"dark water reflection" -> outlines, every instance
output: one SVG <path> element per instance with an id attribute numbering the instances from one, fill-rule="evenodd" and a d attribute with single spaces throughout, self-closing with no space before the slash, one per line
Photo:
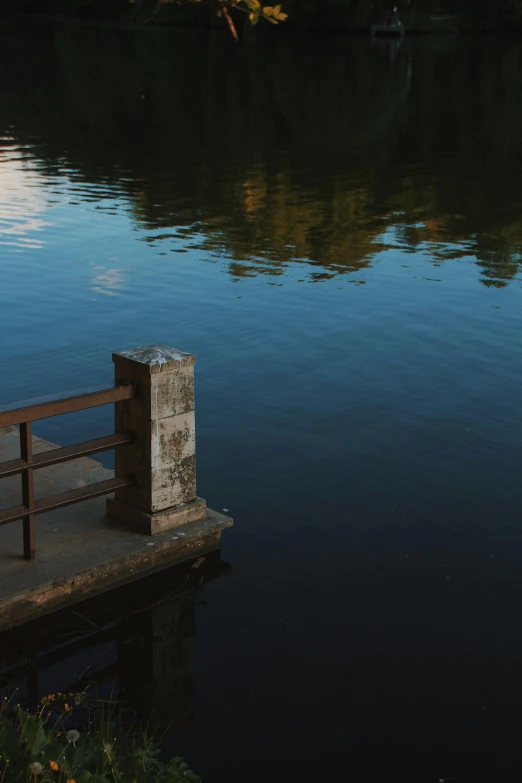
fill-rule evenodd
<path id="1" fill-rule="evenodd" d="M 158 734 L 181 729 L 194 720 L 194 696 L 193 673 L 196 638 L 195 618 L 197 601 L 204 602 L 201 592 L 208 582 L 226 573 L 230 568 L 221 561 L 219 552 L 214 553 L 112 591 L 108 601 L 105 595 L 89 599 L 2 635 L 2 665 L 0 673 L 0 692 L 9 696 L 16 693 L 16 699 L 35 709 L 47 693 L 88 691 L 93 697 L 110 698 L 133 710 L 138 717 Z"/>
<path id="2" fill-rule="evenodd" d="M 111 351 L 160 341 L 197 354 L 198 490 L 215 509 L 229 508 L 237 523 L 223 538 L 224 555 L 233 572 L 209 584 L 195 610 L 193 722 L 166 738 L 166 750 L 185 755 L 209 783 L 303 780 L 518 780 L 522 771 L 522 625 L 522 498 L 520 490 L 522 311 L 520 262 L 522 242 L 522 70 L 520 42 L 495 39 L 408 39 L 396 50 L 342 37 L 251 38 L 237 49 L 221 33 L 157 30 L 137 32 L 70 27 L 18 29 L 4 25 L 0 32 L 0 397 L 7 402 L 107 380 Z M 43 422 L 36 434 L 63 444 L 107 433 L 111 414 L 87 412 L 70 420 Z M 130 667 L 142 688 L 139 647 Z"/>

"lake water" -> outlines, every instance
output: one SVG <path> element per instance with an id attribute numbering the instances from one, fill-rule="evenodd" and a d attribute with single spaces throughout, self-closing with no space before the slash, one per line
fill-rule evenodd
<path id="1" fill-rule="evenodd" d="M 208 584 L 194 608 L 193 718 L 165 738 L 166 751 L 183 755 L 208 783 L 315 780 L 516 780 L 522 771 L 522 496 L 520 483 L 522 344 L 522 45 L 511 39 L 420 38 L 396 44 L 335 36 L 291 37 L 272 29 L 235 47 L 225 34 L 183 30 L 128 31 L 72 26 L 4 26 L 0 32 L 0 403 L 104 383 L 112 377 L 111 351 L 159 342 L 197 354 L 198 490 L 213 509 L 229 509 L 237 524 L 223 538 L 222 558 L 232 567 Z M 36 434 L 63 444 L 110 432 L 111 412 L 101 409 L 41 423 Z M 137 652 L 134 677 L 147 689 L 148 676 Z M 65 675 L 55 668 L 44 677 L 50 689 Z"/>

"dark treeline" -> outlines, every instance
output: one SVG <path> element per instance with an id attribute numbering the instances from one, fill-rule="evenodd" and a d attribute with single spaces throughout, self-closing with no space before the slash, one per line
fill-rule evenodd
<path id="1" fill-rule="evenodd" d="M 143 23 L 151 20 L 155 24 L 220 24 L 211 3 L 201 4 L 184 0 L 166 0 L 157 13 L 157 0 L 10 0 L 3 5 L 4 10 L 59 14 L 80 18 L 94 18 Z M 398 5 L 401 18 L 411 31 L 426 32 L 453 32 L 477 30 L 509 30 L 518 31 L 522 29 L 522 0 L 402 0 Z M 282 0 L 283 10 L 290 15 L 284 27 L 310 30 L 323 29 L 354 31 L 367 30 L 369 25 L 381 19 L 383 11 L 396 4 L 393 0 Z M 243 20 L 242 15 L 238 15 L 238 24 Z"/>

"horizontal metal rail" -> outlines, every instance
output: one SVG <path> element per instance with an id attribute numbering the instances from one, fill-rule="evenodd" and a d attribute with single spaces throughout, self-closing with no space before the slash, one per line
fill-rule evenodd
<path id="1" fill-rule="evenodd" d="M 28 468 L 39 469 L 109 450 L 121 445 L 126 445 L 135 441 L 135 435 L 131 432 L 126 432 L 119 434 L 109 435 L 69 446 L 50 450 L 33 455 L 32 462 L 28 462 L 21 458 L 0 463 L 0 479 L 16 475 L 21 473 Z"/>
<path id="2" fill-rule="evenodd" d="M 4 525 L 31 515 L 43 513 L 68 506 L 84 500 L 101 496 L 132 486 L 136 483 L 133 476 L 129 475 L 124 477 L 111 479 L 44 498 L 35 501 L 31 508 L 24 504 L 0 510 L 0 525 Z"/>
<path id="3" fill-rule="evenodd" d="M 13 409 L 5 408 L 0 411 L 0 428 L 18 425 L 42 419 L 108 404 L 132 398 L 136 395 L 136 385 L 132 383 L 126 383 L 108 389 L 93 391 L 56 400 L 42 402 Z"/>
<path id="4" fill-rule="evenodd" d="M 33 455 L 32 422 L 51 417 L 123 401 L 134 397 L 137 393 L 137 385 L 129 381 L 104 389 L 86 389 L 76 392 L 69 392 L 67 396 L 57 400 L 48 398 L 28 401 L 0 409 L 0 428 L 19 425 L 20 445 L 20 458 L 0 463 L 0 479 L 21 475 L 22 505 L 0 510 L 0 526 L 23 519 L 23 538 L 24 556 L 28 561 L 35 558 L 35 515 L 58 509 L 89 499 L 112 493 L 136 484 L 134 477 L 129 475 L 100 482 L 37 500 L 34 491 L 34 470 L 76 459 L 131 443 L 135 436 L 132 432 L 117 433 L 65 447 L 59 447 Z"/>

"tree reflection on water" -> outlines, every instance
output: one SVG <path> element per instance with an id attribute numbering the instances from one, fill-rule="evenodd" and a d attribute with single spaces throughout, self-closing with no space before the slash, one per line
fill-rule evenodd
<path id="1" fill-rule="evenodd" d="M 518 153 L 522 131 L 522 76 L 519 44 L 498 41 L 408 40 L 390 57 L 364 40 L 319 36 L 307 39 L 253 37 L 237 48 L 218 32 L 163 30 L 132 32 L 61 27 L 38 32 L 29 50 L 16 45 L 16 37 L 4 31 L 0 57 L 1 70 L 11 77 L 2 83 L 1 126 L 48 177 L 63 172 L 76 187 L 78 198 L 123 197 L 147 241 L 165 252 L 198 248 L 229 260 L 229 273 L 236 278 L 280 274 L 291 262 L 306 265 L 304 273 L 311 282 L 342 274 L 356 275 L 379 262 L 381 251 L 396 247 L 419 254 L 435 266 L 460 259 L 474 262 L 483 285 L 505 286 L 519 274 L 522 243 L 520 182 L 522 158 Z"/>

